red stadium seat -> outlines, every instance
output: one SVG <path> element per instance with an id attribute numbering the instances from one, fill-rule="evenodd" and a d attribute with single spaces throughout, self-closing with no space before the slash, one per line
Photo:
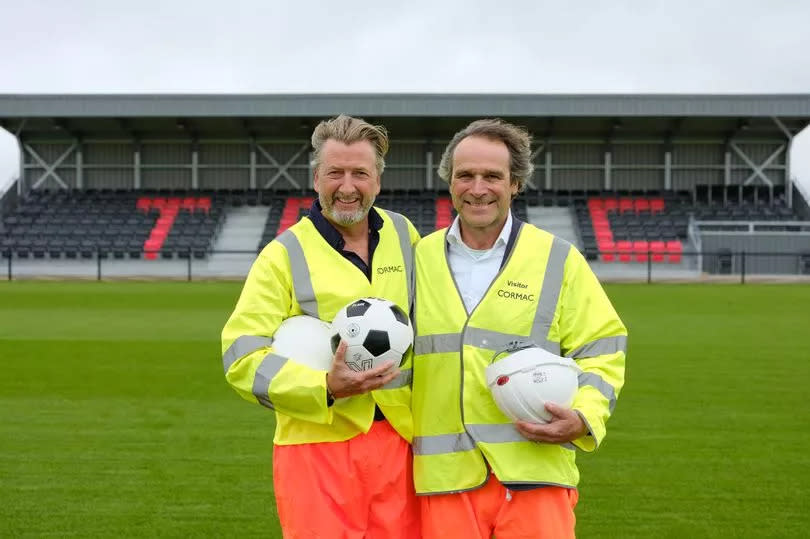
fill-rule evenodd
<path id="1" fill-rule="evenodd" d="M 643 212 L 650 211 L 650 200 L 643 198 L 638 198 L 634 200 L 634 209 L 637 214 Z"/>
<path id="2" fill-rule="evenodd" d="M 208 213 L 211 207 L 211 201 L 210 197 L 201 197 L 196 200 L 196 208 L 205 212 Z"/>
<path id="3" fill-rule="evenodd" d="M 604 200 L 604 209 L 609 212 L 612 211 L 616 211 L 618 208 L 618 201 L 614 198 L 609 198 Z"/>
<path id="4" fill-rule="evenodd" d="M 157 259 L 158 254 L 173 226 L 177 216 L 182 200 L 178 198 L 167 199 L 157 198 L 152 200 L 152 207 L 160 209 L 160 214 L 151 230 L 148 238 L 144 243 L 143 247 L 146 259 L 151 260 Z"/>
<path id="5" fill-rule="evenodd" d="M 190 212 L 193 212 L 196 206 L 197 199 L 193 197 L 187 197 L 182 200 L 181 204 L 181 208 Z"/>
<path id="6" fill-rule="evenodd" d="M 611 230 L 606 228 L 595 229 L 595 235 L 597 243 L 606 241 L 613 242 L 614 238 Z"/>
<path id="7" fill-rule="evenodd" d="M 600 252 L 601 260 L 604 262 L 611 262 L 615 261 L 616 246 L 615 242 L 611 241 L 604 241 L 602 242 L 597 242 L 598 247 Z"/>
<path id="8" fill-rule="evenodd" d="M 435 203 L 436 221 L 435 225 L 437 229 L 448 227 L 452 222 L 453 219 L 452 214 L 452 201 L 448 198 L 442 197 L 437 199 Z"/>
<path id="9" fill-rule="evenodd" d="M 609 227 L 609 222 L 606 211 L 601 208 L 590 208 L 590 216 L 595 229 L 600 226 Z"/>
<path id="10" fill-rule="evenodd" d="M 682 258 L 682 251 L 683 249 L 681 241 L 677 240 L 666 241 L 666 251 L 668 255 L 667 259 L 669 263 L 680 263 Z"/>
<path id="11" fill-rule="evenodd" d="M 156 228 L 161 227 L 166 227 L 171 226 L 177 214 L 168 214 L 164 212 L 157 218 L 155 226 Z"/>
<path id="12" fill-rule="evenodd" d="M 313 201 L 313 197 L 290 197 L 286 199 L 277 231 L 277 234 L 280 234 L 299 220 L 301 210 L 309 208 Z"/>
<path id="13" fill-rule="evenodd" d="M 623 198 L 619 200 L 619 209 L 620 213 L 630 212 L 634 211 L 634 202 L 632 198 Z"/>
<path id="14" fill-rule="evenodd" d="M 631 262 L 631 255 L 633 247 L 632 242 L 628 241 L 620 241 L 616 243 L 616 248 L 618 253 L 618 257 L 620 262 Z"/>
<path id="15" fill-rule="evenodd" d="M 172 221 L 179 211 L 179 207 L 177 206 L 166 205 L 162 208 L 160 213 L 161 217 L 172 217 Z"/>
<path id="16" fill-rule="evenodd" d="M 662 241 L 651 241 L 649 245 L 651 253 L 652 261 L 657 263 L 664 262 L 664 255 L 666 251 L 666 244 Z"/>
<path id="17" fill-rule="evenodd" d="M 635 260 L 638 262 L 648 262 L 648 254 L 649 246 L 647 241 L 633 241 L 633 251 L 635 255 Z"/>
<path id="18" fill-rule="evenodd" d="M 145 253 L 145 258 L 149 260 L 155 260 L 160 249 L 163 243 L 165 238 L 156 238 L 150 236 L 144 243 L 143 249 Z"/>
<path id="19" fill-rule="evenodd" d="M 661 198 L 655 198 L 650 200 L 650 211 L 654 214 L 659 213 L 664 211 L 665 205 L 665 201 Z"/>
<path id="20" fill-rule="evenodd" d="M 152 199 L 148 197 L 138 197 L 136 204 L 136 208 L 140 211 L 147 212 L 151 209 L 152 205 Z"/>

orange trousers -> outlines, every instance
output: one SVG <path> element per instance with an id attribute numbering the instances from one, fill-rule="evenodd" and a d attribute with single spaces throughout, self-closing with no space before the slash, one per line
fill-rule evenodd
<path id="1" fill-rule="evenodd" d="M 575 525 L 574 509 L 578 500 L 578 490 L 552 486 L 522 491 L 510 491 L 491 474 L 489 480 L 483 487 L 463 493 L 420 496 L 422 531 L 423 539 L 490 539 L 493 535 L 497 539 L 539 538 L 546 539 L 573 538 Z"/>
<path id="2" fill-rule="evenodd" d="M 412 478 L 412 459 L 410 446 L 386 420 L 374 421 L 369 432 L 341 442 L 275 446 L 273 458 L 274 484 L 278 513 L 284 537 L 288 539 L 303 538 L 346 539 L 412 539 L 420 537 L 419 518 L 419 505 L 415 496 Z"/>

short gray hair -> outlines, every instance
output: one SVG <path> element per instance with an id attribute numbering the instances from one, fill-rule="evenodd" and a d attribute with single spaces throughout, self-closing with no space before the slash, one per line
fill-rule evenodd
<path id="1" fill-rule="evenodd" d="M 331 139 L 349 145 L 353 143 L 365 140 L 371 143 L 375 153 L 377 172 L 381 175 L 385 166 L 384 158 L 389 148 L 389 141 L 387 131 L 382 125 L 373 125 L 359 118 L 355 118 L 347 115 L 340 115 L 330 119 L 322 121 L 316 126 L 311 138 L 311 144 L 313 148 L 312 168 L 316 168 L 320 165 L 322 149 L 326 141 Z"/>
<path id="2" fill-rule="evenodd" d="M 524 190 L 527 181 L 532 175 L 534 167 L 531 161 L 531 136 L 525 128 L 514 125 L 497 118 L 476 120 L 455 134 L 443 153 L 438 169 L 439 176 L 449 184 L 452 180 L 453 155 L 456 148 L 463 139 L 474 136 L 502 142 L 506 145 L 510 155 L 510 181 L 517 184 L 519 193 Z"/>

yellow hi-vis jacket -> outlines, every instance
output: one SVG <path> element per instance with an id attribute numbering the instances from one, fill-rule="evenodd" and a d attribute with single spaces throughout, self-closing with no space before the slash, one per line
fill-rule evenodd
<path id="1" fill-rule="evenodd" d="M 383 388 L 370 393 L 336 400 L 331 406 L 327 405 L 325 373 L 311 368 L 289 357 L 274 354 L 271 338 L 283 319 L 304 314 L 331 322 L 339 309 L 359 297 L 380 297 L 394 302 L 408 313 L 410 308 L 412 271 L 412 246 L 418 239 L 418 233 L 411 223 L 400 214 L 377 209 L 383 220 L 379 242 L 371 261 L 372 280 L 328 244 L 308 218 L 302 219 L 267 245 L 252 266 L 234 311 L 222 331 L 222 351 L 226 379 L 241 396 L 276 411 L 277 423 L 274 442 L 280 445 L 343 441 L 370 430 L 376 403 L 387 419 L 402 437 L 410 441 L 413 434 L 413 423 L 410 408 L 411 355 L 404 357 L 398 377 Z"/>
<path id="2" fill-rule="evenodd" d="M 624 381 L 626 330 L 584 258 L 568 243 L 531 225 L 518 222 L 519 230 L 508 258 L 478 305 L 468 315 L 449 267 L 446 251 L 446 228 L 421 239 L 415 250 L 415 285 L 414 318 L 416 334 L 413 365 L 414 479 L 417 494 L 457 492 L 481 487 L 488 479 L 488 464 L 502 484 L 577 486 L 579 475 L 575 462 L 575 447 L 592 452 L 605 436 L 605 425 Z M 520 435 L 509 418 L 498 409 L 486 384 L 485 371 L 496 352 L 530 341 L 555 354 L 573 358 L 582 370 L 573 407 L 585 421 L 589 434 L 571 443 L 549 444 L 532 442 Z"/>

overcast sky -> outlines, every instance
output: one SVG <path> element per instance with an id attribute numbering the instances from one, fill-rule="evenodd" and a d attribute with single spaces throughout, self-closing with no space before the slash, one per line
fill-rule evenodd
<path id="1" fill-rule="evenodd" d="M 0 0 L 0 93 L 17 93 L 326 92 L 510 92 L 533 93 L 577 92 L 674 93 L 810 93 L 810 2 L 791 0 L 611 1 L 582 0 L 578 2 L 443 0 L 399 2 L 229 0 L 122 1 Z M 793 172 L 810 183 L 810 134 L 805 133 L 794 143 Z M 0 182 L 18 169 L 13 137 L 0 135 Z"/>

